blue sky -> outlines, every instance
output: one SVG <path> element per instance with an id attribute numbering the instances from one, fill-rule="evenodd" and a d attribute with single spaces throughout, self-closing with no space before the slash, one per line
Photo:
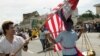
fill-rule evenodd
<path id="1" fill-rule="evenodd" d="M 59 3 L 63 2 L 63 0 L 8 0 L 10 1 L 6 0 L 0 0 L 0 27 L 2 23 L 7 20 L 10 20 L 16 23 L 18 23 L 23 20 L 23 16 L 22 18 L 23 13 L 30 13 L 36 10 L 41 14 L 44 14 L 51 11 L 48 9 L 56 7 Z M 99 3 L 100 3 L 100 1 L 98 0 L 80 0 L 78 6 L 78 10 L 80 15 L 81 14 L 88 10 L 92 10 L 95 14 L 95 7 L 92 5 Z"/>

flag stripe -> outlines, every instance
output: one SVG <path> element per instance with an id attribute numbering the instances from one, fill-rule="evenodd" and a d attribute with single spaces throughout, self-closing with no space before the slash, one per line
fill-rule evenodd
<path id="1" fill-rule="evenodd" d="M 60 17 L 56 14 L 54 14 L 51 18 L 46 24 L 48 28 L 52 34 L 54 39 L 58 36 L 59 32 L 59 23 L 61 26 L 61 21 Z M 56 45 L 55 43 L 55 50 L 54 48 L 55 51 L 60 50 L 61 50 L 61 46 L 58 42 Z"/>
<path id="2" fill-rule="evenodd" d="M 55 13 L 52 20 L 51 18 L 52 24 L 52 26 L 54 30 L 54 40 L 57 36 L 57 27 L 55 27 L 59 24 L 56 23 L 59 21 L 55 20 L 59 18 L 56 18 L 56 14 Z M 59 45 L 57 44 L 55 44 L 55 51 L 60 49 Z"/>
<path id="3" fill-rule="evenodd" d="M 54 19 L 56 30 L 58 32 L 55 32 L 56 36 L 55 38 L 58 36 L 59 32 L 59 19 L 57 13 L 55 16 L 57 17 L 53 17 L 56 19 Z"/>
<path id="4" fill-rule="evenodd" d="M 54 22 L 54 19 L 52 19 L 51 20 L 52 23 L 51 23 L 55 34 L 56 31 L 55 23 L 57 22 Z M 56 33 L 54 36 L 54 40 L 57 35 Z M 55 16 L 51 17 L 53 18 Z"/>
<path id="5" fill-rule="evenodd" d="M 68 2 L 65 2 L 65 4 L 62 9 L 60 10 L 61 13 L 58 14 L 58 13 L 55 13 L 52 16 L 49 16 L 49 18 L 50 20 L 49 20 L 46 22 L 46 26 L 51 33 L 54 39 L 56 39 L 59 33 L 64 30 L 65 30 L 64 23 L 66 23 L 66 20 L 69 18 L 69 16 L 71 16 L 72 15 L 73 10 L 75 10 L 78 2 L 78 0 L 69 0 Z M 61 46 L 60 43 L 55 44 L 55 48 L 54 49 L 55 51 L 61 50 Z M 63 10 L 61 11 L 61 10 Z M 62 18 L 64 18 L 62 19 Z M 64 17 L 65 17 L 65 18 Z M 64 22 L 65 21 L 65 22 Z"/>

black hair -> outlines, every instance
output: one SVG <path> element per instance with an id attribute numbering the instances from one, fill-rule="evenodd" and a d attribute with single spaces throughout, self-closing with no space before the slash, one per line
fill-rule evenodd
<path id="1" fill-rule="evenodd" d="M 69 17 L 66 22 L 65 24 L 70 23 L 73 25 L 73 19 L 72 21 L 71 17 Z"/>

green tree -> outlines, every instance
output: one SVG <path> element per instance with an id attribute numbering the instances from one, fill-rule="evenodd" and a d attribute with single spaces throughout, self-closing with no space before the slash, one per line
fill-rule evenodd
<path id="1" fill-rule="evenodd" d="M 91 20 L 92 19 L 93 20 L 95 16 L 94 15 L 92 11 L 91 10 L 87 10 L 87 11 L 78 17 L 82 20 Z"/>
<path id="2" fill-rule="evenodd" d="M 99 14 L 96 14 L 95 16 L 96 18 L 100 18 Z"/>
<path id="3" fill-rule="evenodd" d="M 92 11 L 90 10 L 85 11 L 88 13 L 88 17 L 94 19 L 94 15 Z"/>

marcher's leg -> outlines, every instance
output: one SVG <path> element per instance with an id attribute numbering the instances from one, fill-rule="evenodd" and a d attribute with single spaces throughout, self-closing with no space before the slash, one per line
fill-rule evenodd
<path id="1" fill-rule="evenodd" d="M 43 41 L 43 49 L 44 51 L 46 47 L 45 46 L 45 38 Z"/>
<path id="2" fill-rule="evenodd" d="M 43 41 L 44 40 L 40 39 L 41 45 L 42 43 L 42 49 L 43 47 Z"/>
<path id="3" fill-rule="evenodd" d="M 40 40 L 42 45 L 43 51 L 45 48 L 45 40 L 41 39 Z"/>

